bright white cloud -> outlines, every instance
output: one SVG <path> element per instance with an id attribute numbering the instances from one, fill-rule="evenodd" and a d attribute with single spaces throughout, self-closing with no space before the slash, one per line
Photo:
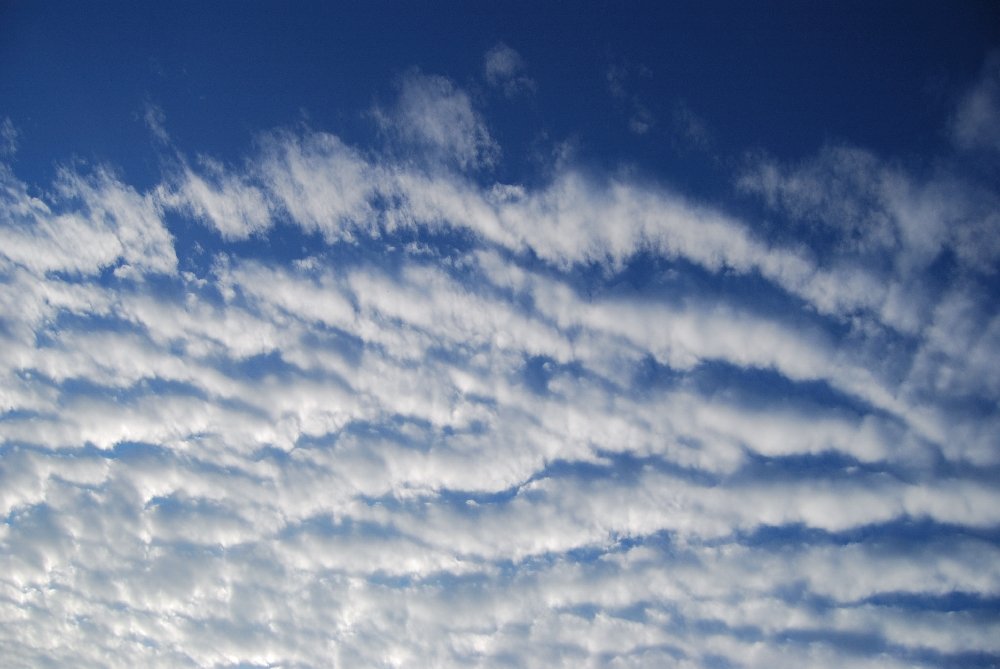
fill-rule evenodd
<path id="1" fill-rule="evenodd" d="M 150 271 L 169 274 L 175 271 L 177 262 L 171 235 L 163 223 L 157 201 L 150 194 L 141 194 L 118 179 L 104 167 L 87 174 L 67 169 L 61 170 L 55 186 L 57 201 L 49 204 L 28 194 L 26 185 L 15 177 L 7 166 L 0 169 L 3 194 L 3 227 L 0 231 L 0 252 L 7 261 L 36 273 L 57 272 L 92 275 L 112 266 L 118 274 Z"/>
<path id="2" fill-rule="evenodd" d="M 198 219 L 212 227 L 225 239 L 234 240 L 244 239 L 263 232 L 271 225 L 271 205 L 260 189 L 250 184 L 246 178 L 226 172 L 220 164 L 210 159 L 201 160 L 202 174 L 185 165 L 174 185 L 161 187 L 156 194 L 161 203 L 173 209 L 181 210 L 192 218 Z"/>

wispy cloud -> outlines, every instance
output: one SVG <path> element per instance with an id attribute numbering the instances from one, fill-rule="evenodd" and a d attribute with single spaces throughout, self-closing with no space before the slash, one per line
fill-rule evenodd
<path id="1" fill-rule="evenodd" d="M 656 118 L 654 114 L 633 91 L 635 79 L 649 79 L 652 75 L 652 71 L 644 65 L 634 66 L 622 63 L 613 63 L 604 70 L 604 77 L 608 91 L 614 99 L 626 107 L 628 118 L 628 127 L 631 132 L 637 135 L 644 135 L 650 131 L 656 123 Z"/>
<path id="2" fill-rule="evenodd" d="M 534 92 L 538 86 L 535 81 L 523 73 L 526 67 L 525 61 L 518 52 L 502 42 L 496 45 L 487 52 L 484 59 L 484 74 L 488 84 L 503 91 L 504 95 L 509 98 L 522 94 Z"/>
<path id="3" fill-rule="evenodd" d="M 980 77 L 963 96 L 952 119 L 952 133 L 957 144 L 965 149 L 976 148 L 1000 151 L 1000 53 L 993 53 L 987 60 Z"/>
<path id="4" fill-rule="evenodd" d="M 0 156 L 11 156 L 16 153 L 18 144 L 18 133 L 16 128 L 10 118 L 4 117 L 0 123 Z"/>
<path id="5" fill-rule="evenodd" d="M 157 105 L 147 102 L 144 108 L 143 116 L 143 120 L 147 128 L 156 140 L 164 144 L 170 143 L 170 137 L 166 130 L 166 116 L 161 107 Z"/>
<path id="6" fill-rule="evenodd" d="M 470 96 L 445 77 L 425 74 L 413 69 L 400 80 L 398 100 L 388 112 L 378 110 L 376 115 L 387 132 L 414 146 L 418 155 L 435 157 L 455 164 L 464 169 L 490 166 L 498 159 L 500 148 L 491 135 L 484 119 L 474 107 Z"/>

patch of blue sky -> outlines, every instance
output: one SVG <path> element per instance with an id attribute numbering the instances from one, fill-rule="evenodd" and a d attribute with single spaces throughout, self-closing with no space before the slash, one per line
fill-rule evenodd
<path id="1" fill-rule="evenodd" d="M 874 552 L 903 556 L 911 555 L 915 552 L 947 551 L 948 547 L 965 540 L 983 547 L 995 545 L 1000 535 L 1000 527 L 975 528 L 939 522 L 925 518 L 901 518 L 885 523 L 873 523 L 835 532 L 807 526 L 800 523 L 780 525 L 762 525 L 749 532 L 738 533 L 736 538 L 741 544 L 775 551 L 792 550 L 810 546 L 863 546 Z"/>

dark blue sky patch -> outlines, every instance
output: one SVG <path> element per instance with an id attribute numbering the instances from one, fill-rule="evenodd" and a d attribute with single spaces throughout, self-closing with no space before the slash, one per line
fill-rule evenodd
<path id="1" fill-rule="evenodd" d="M 106 452 L 90 447 L 94 452 L 107 453 L 109 457 L 125 459 L 126 460 L 164 461 L 170 457 L 171 453 L 170 449 L 160 445 L 141 442 L 127 441 L 117 442 L 114 448 Z"/>
<path id="2" fill-rule="evenodd" d="M 548 463 L 543 470 L 536 474 L 533 480 L 569 478 L 585 482 L 599 481 L 608 476 L 630 480 L 637 478 L 642 472 L 644 464 L 639 458 L 625 454 L 617 454 L 607 453 L 601 462 L 584 462 L 580 461 L 556 460 Z"/>
<path id="3" fill-rule="evenodd" d="M 759 272 L 713 271 L 682 257 L 666 259 L 649 251 L 640 251 L 627 260 L 621 271 L 609 274 L 606 267 L 595 265 L 583 268 L 572 275 L 579 278 L 580 292 L 594 299 L 630 299 L 678 307 L 708 305 L 715 305 L 751 311 L 774 319 L 836 334 L 844 331 L 844 325 L 828 317 L 822 317 L 803 309 L 804 301 L 760 276 Z"/>
<path id="4" fill-rule="evenodd" d="M 557 370 L 557 363 L 547 356 L 530 356 L 525 359 L 522 375 L 523 381 L 530 391 L 538 395 L 545 396 L 550 394 L 549 387 L 549 382 L 552 377 L 561 370 Z"/>
<path id="5" fill-rule="evenodd" d="M 986 622 L 1000 619 L 1000 598 L 992 597 L 984 597 L 977 593 L 961 592 L 951 592 L 943 595 L 921 594 L 906 592 L 876 594 L 863 600 L 858 604 L 868 604 L 921 611 L 950 612 L 954 613 L 961 612 L 980 619 Z"/>
<path id="6" fill-rule="evenodd" d="M 978 669 L 994 667 L 1000 658 L 998 654 L 978 652 L 944 652 L 931 649 L 911 649 L 892 643 L 875 633 L 850 633 L 828 630 L 795 630 L 781 637 L 781 641 L 791 644 L 818 644 L 833 647 L 839 652 L 860 657 L 881 654 L 896 657 L 900 657 L 924 666 L 950 668 L 967 667 Z"/>
<path id="7" fill-rule="evenodd" d="M 654 398 L 661 392 L 675 388 L 689 376 L 687 372 L 679 371 L 657 361 L 653 355 L 646 355 L 635 365 L 632 380 L 632 386 L 641 397 L 648 398 Z"/>
<path id="8" fill-rule="evenodd" d="M 328 538 L 333 537 L 357 535 L 384 538 L 401 536 L 401 532 L 392 527 L 370 522 L 362 522 L 349 518 L 335 518 L 327 513 L 321 513 L 287 526 L 282 532 L 285 536 L 292 537 L 310 534 Z"/>
<path id="9" fill-rule="evenodd" d="M 882 462 L 863 462 L 847 454 L 831 450 L 820 453 L 771 457 L 748 451 L 746 455 L 746 463 L 726 479 L 730 483 L 759 483 L 772 484 L 782 481 L 788 482 L 805 480 L 846 482 L 864 480 L 874 485 L 881 485 L 888 481 L 906 480 L 908 472 L 898 464 Z"/>
<path id="10" fill-rule="evenodd" d="M 52 416 L 52 413 L 44 413 L 39 411 L 26 409 L 16 409 L 0 413 L 0 421 L 28 421 Z M 5 442 L 0 448 L 0 450 L 6 450 L 13 447 L 12 442 Z"/>
<path id="11" fill-rule="evenodd" d="M 607 69 L 616 64 L 628 68 L 626 97 L 638 97 L 658 119 L 671 112 L 678 99 L 698 111 L 725 141 L 750 146 L 765 144 L 778 156 L 795 156 L 816 137 L 839 137 L 892 152 L 940 147 L 938 118 L 947 113 L 947 100 L 976 75 L 985 46 L 1000 40 L 988 3 L 945 9 L 937 3 L 854 5 L 849 9 L 784 7 L 772 21 L 753 10 L 713 4 L 675 8 L 639 4 L 628 9 L 601 4 L 573 13 L 564 8 L 482 9 L 457 4 L 432 14 L 404 8 L 303 6 L 297 12 L 279 12 L 266 3 L 190 5 L 173 8 L 107 6 L 87 10 L 58 2 L 43 9 L 9 8 L 3 55 L 5 91 L 15 122 L 27 125 L 24 153 L 75 153 L 123 162 L 132 179 L 154 181 L 149 154 L 136 160 L 134 148 L 147 140 L 139 115 L 146 98 L 162 104 L 179 141 L 211 154 L 233 155 L 260 128 L 286 123 L 306 109 L 314 122 L 348 128 L 355 137 L 373 132 L 358 113 L 389 88 L 382 83 L 413 65 L 430 72 L 444 72 L 464 85 L 480 78 L 481 59 L 466 57 L 505 39 L 525 57 L 529 74 L 541 82 L 528 126 L 512 116 L 497 128 L 515 157 L 521 155 L 541 130 L 556 137 L 583 136 L 594 144 L 588 155 L 616 162 L 626 149 L 648 167 L 683 175 L 687 161 L 655 150 L 649 141 L 633 140 L 607 87 Z M 379 34 L 393 49 L 364 49 L 370 34 Z M 78 108 L 80 121 L 65 125 L 59 109 Z M 565 100 L 584 98 L 601 104 L 566 107 Z M 112 70 L 119 75 L 109 80 L 96 73 Z"/>
<path id="12" fill-rule="evenodd" d="M 704 360 L 693 369 L 680 376 L 681 385 L 707 397 L 718 397 L 750 410 L 780 407 L 808 414 L 813 413 L 834 417 L 840 415 L 853 418 L 869 415 L 887 418 L 885 412 L 871 406 L 858 396 L 849 394 L 836 388 L 826 380 L 792 380 L 775 370 L 756 367 L 743 367 L 721 360 Z"/>
<path id="13" fill-rule="evenodd" d="M 225 358 L 218 360 L 216 364 L 220 370 L 230 376 L 250 381 L 260 381 L 270 378 L 279 379 L 302 375 L 302 372 L 282 359 L 280 353 L 276 351 L 254 355 L 244 359 L 232 360 Z"/>
<path id="14" fill-rule="evenodd" d="M 363 420 L 352 421 L 342 432 L 346 435 L 350 435 L 360 438 L 373 437 L 377 439 L 386 439 L 396 444 L 422 452 L 426 452 L 434 446 L 438 439 L 433 433 L 430 422 L 409 416 L 397 415 L 387 416 L 382 423 Z M 413 431 L 407 427 L 415 428 L 420 436 L 414 436 Z"/>
<path id="15" fill-rule="evenodd" d="M 439 500 L 444 504 L 457 511 L 474 516 L 478 513 L 478 507 L 484 506 L 506 504 L 519 495 L 520 486 L 513 486 L 502 491 L 492 492 L 469 491 L 445 489 L 438 491 Z"/>
<path id="16" fill-rule="evenodd" d="M 784 644 L 823 645 L 834 647 L 840 652 L 850 656 L 869 656 L 882 654 L 890 650 L 891 646 L 882 635 L 872 631 L 866 632 L 845 632 L 832 629 L 802 629 L 791 630 L 778 636 L 777 640 Z"/>
<path id="17" fill-rule="evenodd" d="M 101 313 L 87 312 L 81 313 L 62 309 L 57 312 L 52 320 L 36 331 L 36 340 L 39 346 L 48 346 L 59 345 L 59 335 L 63 332 L 73 333 L 102 332 L 133 334 L 145 334 L 143 327 L 115 313 Z"/>

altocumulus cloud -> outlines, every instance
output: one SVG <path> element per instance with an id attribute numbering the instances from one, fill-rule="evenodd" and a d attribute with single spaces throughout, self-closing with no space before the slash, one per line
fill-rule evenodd
<path id="1" fill-rule="evenodd" d="M 152 187 L 130 186 L 113 166 L 65 165 L 45 188 L 22 182 L 11 163 L 0 168 L 0 444 L 0 642 L 6 666 L 433 666 L 798 667 L 991 666 L 1000 660 L 1000 485 L 1000 328 L 995 287 L 1000 251 L 997 193 L 946 169 L 920 176 L 859 146 L 831 145 L 799 165 L 759 155 L 746 160 L 735 187 L 789 224 L 771 235 L 733 213 L 628 174 L 602 175 L 561 162 L 541 184 L 495 183 L 488 175 L 501 150 L 473 96 L 448 78 L 412 70 L 398 81 L 395 102 L 375 112 L 385 146 L 355 147 L 333 133 L 305 126 L 266 130 L 238 164 L 168 148 L 161 177 Z M 955 112 L 956 141 L 963 147 L 993 150 L 995 65 Z M 508 95 L 535 89 L 518 54 L 501 43 L 486 55 L 485 76 Z M 302 240 L 301 253 L 263 253 L 288 238 Z M 156 111 L 155 138 L 169 146 L 169 120 Z M 11 157 L 18 131 L 2 124 Z M 624 279 L 641 264 L 644 280 Z"/>

